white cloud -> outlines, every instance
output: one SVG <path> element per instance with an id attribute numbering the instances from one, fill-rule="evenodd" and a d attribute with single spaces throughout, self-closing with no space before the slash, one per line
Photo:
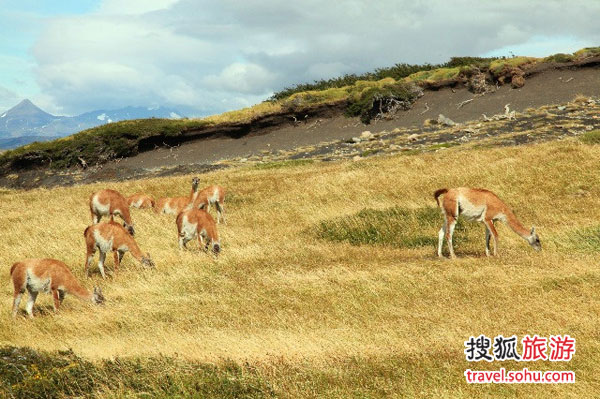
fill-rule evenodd
<path id="1" fill-rule="evenodd" d="M 224 68 L 219 75 L 210 75 L 203 79 L 203 83 L 209 88 L 233 92 L 252 94 L 265 94 L 273 84 L 275 80 L 275 75 L 264 68 L 256 64 L 235 62 Z"/>
<path id="2" fill-rule="evenodd" d="M 104 0 L 101 4 L 97 13 L 114 15 L 131 14 L 143 14 L 149 12 L 166 9 L 175 4 L 178 0 L 125 0 L 127 1 L 119 0 Z"/>
<path id="3" fill-rule="evenodd" d="M 314 0 L 284 2 L 273 0 L 221 1 L 195 0 L 141 0 L 127 1 L 107 0 L 92 14 L 48 19 L 32 51 L 38 66 L 35 71 L 41 91 L 40 97 L 50 109 L 61 109 L 70 114 L 102 108 L 112 108 L 125 105 L 150 106 L 157 104 L 195 110 L 199 113 L 214 113 L 252 104 L 287 86 L 348 73 L 360 73 L 402 62 L 415 63 L 442 62 L 455 55 L 479 55 L 518 47 L 533 41 L 549 49 L 547 53 L 561 51 L 561 38 L 569 38 L 581 45 L 598 45 L 600 41 L 600 26 L 593 17 L 600 14 L 600 2 L 589 0 L 568 7 L 558 1 L 522 1 L 486 2 L 473 0 L 416 2 L 405 0 L 326 2 Z"/>

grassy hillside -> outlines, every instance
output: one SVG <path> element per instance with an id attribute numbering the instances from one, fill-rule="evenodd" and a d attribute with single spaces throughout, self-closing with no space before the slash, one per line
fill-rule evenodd
<path id="1" fill-rule="evenodd" d="M 86 130 L 68 137 L 48 142 L 36 142 L 0 154 L 0 174 L 10 174 L 11 170 L 44 167 L 62 169 L 80 165 L 82 158 L 88 165 L 101 164 L 114 159 L 131 156 L 167 142 L 172 144 L 180 142 L 191 132 L 222 128 L 225 133 L 230 125 L 246 125 L 250 127 L 259 120 L 283 115 L 282 124 L 291 121 L 294 114 L 302 118 L 309 110 L 333 104 L 339 104 L 348 116 L 359 116 L 362 122 L 367 123 L 381 110 L 388 110 L 390 98 L 403 104 L 401 108 L 407 109 L 421 94 L 420 88 L 436 88 L 446 85 L 464 84 L 471 86 L 470 79 L 482 73 L 489 82 L 510 83 L 514 76 L 522 77 L 522 68 L 529 68 L 543 62 L 569 63 L 600 55 L 600 47 L 584 48 L 572 54 L 557 54 L 544 58 L 521 57 L 505 58 L 454 57 L 447 63 L 436 65 L 418 65 L 398 64 L 389 68 L 381 68 L 372 73 L 345 76 L 287 88 L 273 95 L 269 100 L 251 107 L 201 119 L 186 120 L 149 119 L 117 122 Z"/>
<path id="2" fill-rule="evenodd" d="M 599 312 L 600 189 L 597 183 L 600 166 L 600 145 L 571 139 L 527 146 L 498 148 L 447 149 L 434 153 L 370 158 L 357 162 L 280 164 L 278 168 L 242 167 L 201 175 L 201 184 L 217 183 L 227 187 L 226 210 L 229 224 L 221 227 L 223 251 L 218 260 L 196 250 L 178 251 L 174 217 L 133 210 L 138 242 L 157 262 L 157 270 L 143 270 L 127 253 L 119 274 L 103 282 L 96 272 L 90 280 L 83 278 L 84 246 L 82 231 L 90 221 L 86 202 L 91 192 L 107 184 L 18 192 L 0 191 L 0 225 L 11 227 L 0 229 L 0 263 L 6 279 L 0 290 L 4 310 L 0 312 L 0 345 L 28 346 L 45 350 L 71 349 L 94 367 L 65 381 L 101 374 L 93 388 L 104 399 L 145 391 L 165 394 L 162 387 L 172 387 L 171 396 L 193 397 L 196 388 L 203 393 L 212 388 L 213 397 L 469 397 L 491 395 L 506 397 L 593 397 L 599 385 L 597 358 L 600 353 L 597 316 Z M 484 229 L 478 224 L 463 224 L 456 232 L 456 261 L 436 258 L 434 246 L 441 221 L 431 194 L 437 188 L 463 185 L 490 188 L 508 203 L 526 226 L 536 225 L 544 250 L 538 254 L 504 225 L 499 225 L 500 257 L 484 257 Z M 58 316 L 52 314 L 50 295 L 39 296 L 36 320 L 10 319 L 12 289 L 7 280 L 10 264 L 26 257 L 56 257 L 66 262 L 88 287 L 101 284 L 108 303 L 100 308 L 68 296 Z M 569 334 L 577 339 L 577 352 L 570 363 L 543 362 L 474 364 L 464 361 L 463 340 L 479 335 Z M 466 385 L 463 375 L 464 369 L 574 369 L 578 381 L 573 385 Z M 110 184 L 126 195 L 140 190 L 156 197 L 187 193 L 192 175 Z M 123 358 L 123 370 L 108 367 L 101 359 Z M 234 381 L 239 387 L 238 396 L 218 387 Z M 15 380 L 13 389 L 33 381 Z"/>

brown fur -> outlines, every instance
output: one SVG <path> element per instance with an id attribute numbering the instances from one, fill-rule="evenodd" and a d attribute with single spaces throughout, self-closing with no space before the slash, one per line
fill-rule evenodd
<path id="1" fill-rule="evenodd" d="M 84 233 L 86 244 L 86 254 L 85 273 L 89 276 L 89 267 L 93 259 L 96 249 L 99 249 L 100 253 L 99 267 L 103 278 L 105 278 L 104 269 L 104 259 L 108 251 L 113 251 L 115 268 L 115 272 L 117 271 L 123 256 L 126 251 L 130 251 L 134 258 L 143 264 L 154 268 L 154 265 L 149 254 L 143 254 L 135 240 L 124 227 L 112 220 L 110 221 L 90 226 L 86 228 Z M 109 247 L 103 247 L 103 245 L 108 245 L 109 242 L 113 244 Z M 96 233 L 99 237 L 97 240 Z"/>
<path id="2" fill-rule="evenodd" d="M 217 223 L 221 223 L 220 222 L 221 217 L 225 223 L 224 208 L 225 190 L 223 187 L 216 185 L 212 185 L 207 187 L 206 187 L 199 192 L 191 208 L 198 209 L 205 209 L 209 212 L 211 204 L 216 206 L 217 212 Z"/>
<path id="3" fill-rule="evenodd" d="M 180 248 L 185 248 L 187 243 L 197 235 L 200 247 L 204 246 L 206 250 L 210 244 L 212 246 L 213 252 L 217 255 L 220 251 L 220 246 L 219 237 L 216 224 L 214 219 L 207 211 L 196 209 L 189 209 L 179 213 L 176 219 Z M 196 224 L 195 232 L 186 231 L 184 224 L 184 218 L 190 226 Z M 206 238 L 206 244 L 204 241 Z"/>
<path id="4" fill-rule="evenodd" d="M 153 198 L 145 194 L 141 193 L 137 193 L 132 195 L 127 198 L 128 205 L 141 209 L 154 208 L 155 206 L 155 202 Z M 140 206 L 136 205 L 141 201 Z"/>
<path id="5" fill-rule="evenodd" d="M 93 301 L 100 304 L 103 300 L 103 297 L 100 291 L 96 289 L 91 293 L 81 285 L 73 275 L 70 270 L 63 262 L 53 259 L 29 259 L 15 263 L 11 268 L 11 277 L 14 287 L 13 310 L 12 308 L 13 317 L 16 316 L 21 297 L 25 290 L 29 291 L 30 298 L 27 308 L 28 317 L 33 317 L 33 305 L 38 293 L 43 291 L 52 293 L 54 301 L 53 303 L 55 312 L 59 309 L 66 293 L 72 294 L 83 300 Z M 30 277 L 35 280 L 29 280 Z"/>
<path id="6" fill-rule="evenodd" d="M 451 258 L 455 257 L 452 245 L 452 236 L 455 224 L 459 215 L 463 214 L 469 218 L 483 223 L 486 228 L 486 255 L 490 255 L 490 238 L 494 238 L 494 255 L 497 255 L 498 235 L 494 223 L 498 220 L 505 222 L 516 233 L 528 242 L 535 250 L 541 250 L 540 240 L 532 226 L 531 232 L 521 224 L 510 208 L 491 191 L 485 189 L 458 187 L 460 188 L 440 189 L 434 193 L 434 197 L 440 207 L 439 196 L 444 195 L 441 206 L 445 217 L 444 224 L 439 234 L 438 251 L 440 257 L 444 236 L 447 240 Z"/>
<path id="7" fill-rule="evenodd" d="M 131 234 L 134 235 L 133 225 L 129 209 L 129 205 L 124 196 L 117 191 L 108 189 L 104 189 L 92 194 L 89 201 L 90 210 L 92 217 L 93 224 L 99 223 L 103 215 L 104 216 L 119 216 L 122 218 Z M 109 207 L 108 213 L 104 213 L 96 207 L 93 200 L 95 196 L 98 202 L 104 206 L 108 205 Z"/>
<path id="8" fill-rule="evenodd" d="M 166 214 L 173 214 L 177 215 L 185 209 L 191 204 L 194 203 L 198 194 L 198 178 L 194 178 L 192 181 L 192 186 L 190 195 L 186 197 L 168 197 L 160 198 L 156 203 L 153 210 L 157 213 Z"/>

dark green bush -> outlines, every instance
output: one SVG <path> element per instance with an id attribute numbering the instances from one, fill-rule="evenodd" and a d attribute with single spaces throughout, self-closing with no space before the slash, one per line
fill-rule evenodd
<path id="1" fill-rule="evenodd" d="M 575 57 L 571 54 L 558 53 L 553 55 L 552 55 L 545 58 L 544 61 L 549 62 L 564 63 L 573 61 Z"/>
<path id="2" fill-rule="evenodd" d="M 346 116 L 360 116 L 361 121 L 366 124 L 370 123 L 371 119 L 381 112 L 388 112 L 392 106 L 398 105 L 403 109 L 408 109 L 421 94 L 422 96 L 422 91 L 412 84 L 401 82 L 383 85 L 382 87 L 373 87 L 366 90 L 362 93 L 358 99 L 351 99 L 346 109 Z"/>

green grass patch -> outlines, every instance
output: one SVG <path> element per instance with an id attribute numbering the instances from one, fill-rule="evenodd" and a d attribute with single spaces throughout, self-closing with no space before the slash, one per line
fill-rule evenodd
<path id="1" fill-rule="evenodd" d="M 578 59 L 586 58 L 591 56 L 595 56 L 600 55 L 600 47 L 587 47 L 582 49 L 575 52 L 574 54 Z"/>
<path id="2" fill-rule="evenodd" d="M 565 277 L 547 278 L 542 279 L 541 282 L 542 289 L 547 292 L 557 290 L 564 291 L 573 289 L 575 287 L 588 284 L 589 285 L 600 286 L 600 276 L 594 273 L 589 272 L 581 275 L 574 275 Z"/>
<path id="3" fill-rule="evenodd" d="M 587 144 L 600 144 L 600 129 L 596 129 L 596 130 L 589 131 L 580 136 L 579 135 L 579 139 L 584 143 Z"/>
<path id="4" fill-rule="evenodd" d="M 449 80 L 454 79 L 458 77 L 461 71 L 461 67 L 456 67 L 452 68 L 439 68 L 434 70 L 422 71 L 411 75 L 406 78 L 408 81 L 419 82 L 427 82 L 431 83 L 445 80 Z"/>
<path id="5" fill-rule="evenodd" d="M 438 208 L 430 207 L 411 209 L 398 207 L 380 210 L 370 209 L 364 209 L 353 215 L 323 221 L 316 227 L 316 234 L 318 238 L 336 242 L 347 242 L 353 245 L 381 245 L 402 248 L 412 248 L 432 246 L 436 246 L 438 242 L 438 232 L 443 222 L 443 218 Z M 456 227 L 454 243 L 457 244 L 464 240 L 464 225 L 460 219 Z"/>
<path id="6" fill-rule="evenodd" d="M 264 170 L 285 168 L 301 166 L 311 164 L 315 162 L 314 160 L 310 159 L 298 159 L 294 160 L 288 160 L 260 163 L 253 166 L 254 169 Z"/>
<path id="7" fill-rule="evenodd" d="M 582 252 L 595 253 L 600 252 L 600 225 L 599 225 L 571 230 L 565 237 L 559 241 L 561 247 L 566 251 L 573 251 L 573 250 Z"/>
<path id="8" fill-rule="evenodd" d="M 496 76 L 501 74 L 505 67 L 514 68 L 523 66 L 537 61 L 539 59 L 532 57 L 512 57 L 514 58 L 499 59 L 491 62 L 490 67 L 490 72 Z"/>
<path id="9" fill-rule="evenodd" d="M 552 55 L 545 58 L 544 59 L 545 62 L 550 62 L 561 63 L 572 62 L 575 58 L 575 56 L 571 54 L 559 53 Z"/>
<path id="10" fill-rule="evenodd" d="M 231 361 L 225 361 L 218 365 L 189 362 L 184 363 L 171 358 L 125 359 L 107 360 L 100 363 L 93 363 L 78 357 L 71 351 L 47 352 L 36 351 L 28 348 L 2 347 L 0 354 L 0 397 L 18 399 L 73 398 L 96 398 L 100 392 L 105 397 L 182 398 L 267 398 L 274 397 L 274 390 L 249 366 L 241 366 Z"/>

